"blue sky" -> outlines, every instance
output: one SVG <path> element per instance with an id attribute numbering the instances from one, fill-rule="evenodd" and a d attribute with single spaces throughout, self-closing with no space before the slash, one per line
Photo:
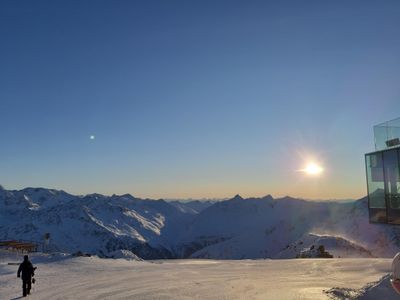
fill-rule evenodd
<path id="1" fill-rule="evenodd" d="M 363 154 L 373 150 L 372 125 L 400 116 L 400 1 L 1 1 L 0 6 L 0 183 L 7 188 L 42 186 L 62 189 L 74 193 L 129 193 L 143 197 L 228 197 L 238 193 L 247 196 L 259 196 L 271 193 L 275 196 L 289 195 L 308 198 L 357 198 L 366 194 Z M 316 177 L 305 176 L 296 171 L 310 160 L 319 162 L 324 168 L 323 175 Z"/>

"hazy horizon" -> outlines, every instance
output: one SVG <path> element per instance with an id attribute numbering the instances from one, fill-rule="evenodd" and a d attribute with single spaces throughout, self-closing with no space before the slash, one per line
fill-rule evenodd
<path id="1" fill-rule="evenodd" d="M 115 195 L 120 196 L 128 194 L 136 198 L 144 199 L 157 200 L 161 199 L 167 201 L 179 201 L 183 202 L 192 201 L 222 201 L 229 200 L 237 196 L 244 198 L 242 199 L 262 198 L 270 196 L 275 199 L 279 199 L 287 197 L 293 198 L 301 200 L 312 201 L 356 201 L 368 196 L 366 195 L 360 198 L 328 198 L 324 199 L 320 198 L 307 198 L 299 197 L 295 195 L 274 195 L 267 193 L 260 195 L 245 195 L 238 193 L 224 197 L 216 198 L 209 198 L 183 197 L 179 198 L 157 197 L 150 197 L 142 196 L 132 193 L 112 193 L 114 194 L 100 193 L 94 191 L 87 193 L 79 194 L 81 193 L 76 193 L 66 190 L 40 186 L 34 187 L 30 186 L 21 188 L 10 188 L 0 184 L 0 186 L 6 190 L 11 191 L 17 191 L 25 189 L 38 189 L 61 190 L 69 194 L 76 196 L 85 196 L 95 194 L 100 194 L 106 196 L 111 196 Z"/>

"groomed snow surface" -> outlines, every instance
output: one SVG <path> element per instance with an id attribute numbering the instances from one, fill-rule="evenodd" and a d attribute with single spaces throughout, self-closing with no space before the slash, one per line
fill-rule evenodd
<path id="1" fill-rule="evenodd" d="M 390 286 L 388 275 L 391 267 L 391 259 L 365 258 L 333 259 L 246 260 L 172 260 L 140 261 L 121 259 L 103 259 L 96 257 L 72 257 L 68 255 L 47 255 L 35 254 L 31 260 L 38 269 L 35 277 L 37 281 L 28 299 L 264 299 L 399 299 Z M 0 253 L 0 299 L 19 299 L 21 295 L 21 280 L 16 277 L 17 266 L 8 264 L 21 262 L 21 255 Z"/>

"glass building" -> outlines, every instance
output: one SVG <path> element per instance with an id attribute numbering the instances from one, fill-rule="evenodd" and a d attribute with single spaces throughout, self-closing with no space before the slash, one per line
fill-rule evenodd
<path id="1" fill-rule="evenodd" d="M 400 118 L 374 126 L 375 152 L 365 154 L 366 173 L 367 177 L 369 217 L 370 222 L 394 224 L 400 224 Z"/>

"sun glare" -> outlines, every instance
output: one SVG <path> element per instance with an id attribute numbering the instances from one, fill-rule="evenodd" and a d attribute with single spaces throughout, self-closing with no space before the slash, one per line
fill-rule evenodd
<path id="1" fill-rule="evenodd" d="M 323 168 L 317 164 L 315 163 L 311 162 L 309 163 L 308 163 L 304 169 L 300 170 L 308 175 L 318 175 L 322 173 L 323 172 Z"/>

